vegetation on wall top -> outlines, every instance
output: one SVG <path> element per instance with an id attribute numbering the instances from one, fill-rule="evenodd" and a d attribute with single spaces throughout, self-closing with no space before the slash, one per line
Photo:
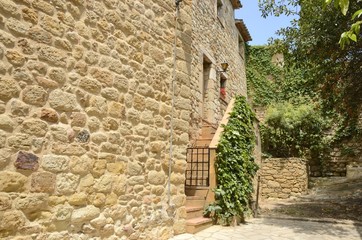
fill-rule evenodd
<path id="1" fill-rule="evenodd" d="M 264 124 L 261 127 L 262 146 L 265 154 L 268 154 L 274 157 L 303 157 L 322 160 L 329 149 L 330 139 L 325 133 L 330 124 L 311 104 L 307 104 L 293 105 L 288 102 L 283 102 L 269 106 Z"/>
<path id="2" fill-rule="evenodd" d="M 206 209 L 206 214 L 210 215 L 220 223 L 229 225 L 233 218 L 238 216 L 243 217 L 244 211 L 248 209 L 251 195 L 253 190 L 252 183 L 253 178 L 258 168 L 257 164 L 254 162 L 253 153 L 255 145 L 255 134 L 253 124 L 255 120 L 255 116 L 243 95 L 236 98 L 234 108 L 230 115 L 228 124 L 224 126 L 224 130 L 217 148 L 217 158 L 216 162 L 217 178 L 217 186 L 215 190 L 215 199 L 217 200 Z"/>

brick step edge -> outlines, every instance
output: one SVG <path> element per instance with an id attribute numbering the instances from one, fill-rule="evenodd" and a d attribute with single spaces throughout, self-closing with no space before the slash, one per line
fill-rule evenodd
<path id="1" fill-rule="evenodd" d="M 212 219 L 211 218 L 197 217 L 199 218 L 194 218 L 186 220 L 186 225 L 189 226 L 194 226 L 201 225 L 209 223 L 212 223 Z"/>
<path id="2" fill-rule="evenodd" d="M 203 210 L 203 207 L 199 207 L 189 206 L 191 207 L 186 206 L 186 211 L 187 213 L 201 211 L 199 210 Z"/>

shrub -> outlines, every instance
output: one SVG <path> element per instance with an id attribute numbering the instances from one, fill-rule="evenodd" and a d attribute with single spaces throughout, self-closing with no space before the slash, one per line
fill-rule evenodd
<path id="1" fill-rule="evenodd" d="M 329 142 L 328 138 L 324 132 L 328 129 L 329 123 L 321 115 L 319 111 L 315 110 L 314 106 L 310 104 L 293 105 L 288 102 L 284 102 L 269 106 L 266 115 L 265 123 L 261 127 L 261 132 L 263 152 L 274 157 L 295 157 L 322 158 L 325 152 L 328 148 Z"/>

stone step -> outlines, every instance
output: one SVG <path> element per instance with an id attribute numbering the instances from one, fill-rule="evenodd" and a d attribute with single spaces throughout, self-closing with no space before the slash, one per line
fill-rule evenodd
<path id="1" fill-rule="evenodd" d="M 201 138 L 196 140 L 196 145 L 202 147 L 206 147 L 204 146 L 208 147 L 212 140 L 212 138 Z"/>
<path id="2" fill-rule="evenodd" d="M 204 138 L 212 138 L 214 135 L 216 131 L 216 130 L 217 129 L 212 126 L 204 126 L 203 128 L 202 126 L 201 136 Z"/>
<path id="3" fill-rule="evenodd" d="M 213 225 L 212 223 L 212 219 L 211 218 L 197 217 L 199 218 L 194 218 L 186 220 L 186 232 L 189 233 L 193 234 L 205 229 Z"/>
<path id="4" fill-rule="evenodd" d="M 203 209 L 205 202 L 205 196 L 187 196 L 186 199 L 186 207 L 202 207 Z"/>
<path id="5" fill-rule="evenodd" d="M 190 206 L 192 207 L 186 207 L 187 217 L 187 219 L 190 219 L 203 217 L 203 212 L 204 208 L 202 207 L 194 207 Z"/>
<path id="6" fill-rule="evenodd" d="M 210 187 L 202 186 L 185 186 L 185 192 L 186 196 L 202 196 L 206 197 L 211 190 L 210 191 Z"/>

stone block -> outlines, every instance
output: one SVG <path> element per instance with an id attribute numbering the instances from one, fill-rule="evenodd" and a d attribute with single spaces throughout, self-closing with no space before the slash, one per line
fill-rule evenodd
<path id="1" fill-rule="evenodd" d="M 26 103 L 37 106 L 44 106 L 46 102 L 47 96 L 48 96 L 47 91 L 45 91 L 41 86 L 33 85 L 29 85 L 31 86 L 27 86 L 23 91 L 23 101 Z"/>
<path id="2" fill-rule="evenodd" d="M 71 124 L 72 126 L 83 127 L 85 126 L 87 122 L 87 118 L 86 114 L 78 112 L 73 112 L 71 115 Z"/>
<path id="3" fill-rule="evenodd" d="M 152 194 L 155 194 L 157 196 L 163 196 L 161 195 L 165 192 L 165 188 L 162 186 L 153 186 L 151 190 Z"/>
<path id="4" fill-rule="evenodd" d="M 17 157 L 16 161 L 14 162 L 14 166 L 19 170 L 29 170 L 34 171 L 38 170 L 39 166 L 38 156 L 35 155 L 31 153 L 19 151 Z"/>
<path id="5" fill-rule="evenodd" d="M 31 191 L 34 192 L 39 192 L 50 193 L 54 192 L 55 189 L 56 175 L 52 173 L 48 172 L 36 172 L 38 173 L 33 173 L 31 176 Z"/>
<path id="6" fill-rule="evenodd" d="M 175 184 L 176 185 L 184 183 L 185 179 L 185 178 L 184 174 L 180 174 L 172 173 L 171 176 L 171 183 Z"/>
<path id="7" fill-rule="evenodd" d="M 12 205 L 12 199 L 10 195 L 6 193 L 0 193 L 0 211 L 4 211 L 10 209 L 11 209 Z"/>
<path id="8" fill-rule="evenodd" d="M 13 79 L 2 77 L 0 77 L 0 90 L 1 88 L 0 95 L 0 100 L 4 101 L 8 101 L 9 99 L 18 97 L 20 92 L 20 89 L 17 83 Z"/>
<path id="9" fill-rule="evenodd" d="M 45 122 L 38 119 L 30 119 L 25 121 L 24 121 L 21 126 L 21 131 L 30 135 L 32 135 L 40 137 L 44 137 L 46 134 L 48 130 L 48 126 Z"/>
<path id="10" fill-rule="evenodd" d="M 82 192 L 80 193 L 76 193 L 67 198 L 69 199 L 68 200 L 69 204 L 76 206 L 86 206 L 88 202 L 88 197 L 89 197 L 86 193 Z"/>
<path id="11" fill-rule="evenodd" d="M 75 174 L 84 175 L 88 173 L 91 169 L 95 161 L 87 156 L 84 156 L 80 157 L 72 156 L 70 160 L 70 166 L 71 172 Z"/>
<path id="12" fill-rule="evenodd" d="M 90 174 L 88 174 L 80 179 L 79 188 L 82 191 L 86 191 L 91 187 L 94 185 L 94 177 Z"/>
<path id="13" fill-rule="evenodd" d="M 93 219 L 90 223 L 91 225 L 97 229 L 100 229 L 104 227 L 107 223 L 107 218 L 102 214 L 97 218 Z"/>
<path id="14" fill-rule="evenodd" d="M 67 63 L 67 57 L 64 52 L 52 47 L 44 46 L 42 46 L 39 50 L 39 59 L 50 63 L 56 65 L 54 66 L 66 67 Z"/>
<path id="15" fill-rule="evenodd" d="M 42 19 L 41 17 L 40 25 L 41 27 L 49 32 L 54 35 L 58 36 L 62 36 L 64 32 L 65 29 L 63 24 L 58 20 L 49 16 L 43 15 Z"/>
<path id="16" fill-rule="evenodd" d="M 66 144 L 58 143 L 59 144 L 54 144 L 52 147 L 52 152 L 59 155 L 77 156 L 81 156 L 87 152 L 87 150 L 82 147 L 83 146 L 77 143 Z"/>
<path id="17" fill-rule="evenodd" d="M 127 179 L 125 175 L 120 175 L 116 177 L 113 186 L 113 192 L 117 194 L 118 195 L 122 195 L 126 193 L 127 185 Z"/>
<path id="18" fill-rule="evenodd" d="M 53 40 L 53 39 L 52 35 L 48 32 L 41 29 L 41 28 L 36 27 L 29 29 L 29 37 L 33 40 L 37 42 L 47 44 L 51 44 Z"/>
<path id="19" fill-rule="evenodd" d="M 113 76 L 110 72 L 102 70 L 102 69 L 97 68 L 93 68 L 90 70 L 90 74 L 96 79 L 104 86 L 110 87 L 113 86 Z"/>
<path id="20" fill-rule="evenodd" d="M 104 174 L 106 170 L 107 162 L 106 160 L 98 160 L 96 161 L 95 161 L 92 169 L 91 170 L 92 175 L 96 177 L 98 177 Z"/>
<path id="21" fill-rule="evenodd" d="M 53 15 L 55 11 L 55 9 L 52 4 L 46 2 L 42 0 L 34 0 L 32 3 L 33 7 L 40 10 L 41 11 L 49 15 Z"/>
<path id="22" fill-rule="evenodd" d="M 57 173 L 59 172 L 63 172 L 69 169 L 69 157 L 65 156 L 51 155 L 44 155 L 42 161 L 42 167 L 43 169 L 48 171 Z"/>
<path id="23" fill-rule="evenodd" d="M 0 232 L 3 230 L 5 230 L 9 232 L 14 232 L 21 227 L 25 225 L 26 221 L 26 217 L 24 215 L 21 211 L 13 210 L 7 210 L 7 211 L 0 213 L 0 216 L 2 220 L 0 222 Z"/>
<path id="24" fill-rule="evenodd" d="M 57 123 L 59 120 L 59 115 L 54 109 L 46 108 L 42 108 L 40 114 L 40 119 L 41 119 L 48 122 L 53 123 Z"/>
<path id="25" fill-rule="evenodd" d="M 77 134 L 76 139 L 77 141 L 83 143 L 87 143 L 90 137 L 90 135 L 88 131 L 87 130 L 83 130 L 81 131 Z"/>
<path id="26" fill-rule="evenodd" d="M 16 19 L 11 17 L 7 20 L 6 25 L 8 28 L 10 30 L 15 33 L 23 36 L 27 36 L 29 30 L 31 26 L 29 23 L 24 22 L 17 20 Z"/>
<path id="27" fill-rule="evenodd" d="M 67 112 L 79 111 L 81 109 L 80 108 L 77 102 L 76 96 L 72 94 L 65 92 L 64 92 L 59 89 L 55 89 L 57 90 L 52 91 L 49 96 L 49 103 L 51 107 L 57 110 Z"/>
<path id="28" fill-rule="evenodd" d="M 3 168 L 4 167 L 9 163 L 12 152 L 10 149 L 4 148 L 0 148 L 0 168 Z"/>
<path id="29" fill-rule="evenodd" d="M 125 163 L 121 162 L 117 162 L 113 163 L 107 163 L 107 170 L 111 173 L 119 174 L 120 173 L 124 173 L 125 169 Z"/>
<path id="30" fill-rule="evenodd" d="M 106 196 L 106 201 L 105 205 L 108 206 L 113 206 L 117 204 L 118 200 L 118 196 L 114 193 L 110 193 L 110 194 Z"/>
<path id="31" fill-rule="evenodd" d="M 150 184 L 157 185 L 163 185 L 165 182 L 166 176 L 164 172 L 150 171 L 148 174 L 148 181 Z"/>
<path id="32" fill-rule="evenodd" d="M 4 44 L 4 46 L 11 48 L 14 47 L 16 40 L 16 38 L 15 38 L 11 35 L 4 31 L 0 30 L 0 42 Z M 4 52 L 6 51 L 2 49 L 2 52 Z M 3 54 L 4 53 L 0 54 L 3 55 Z"/>
<path id="33" fill-rule="evenodd" d="M 88 222 L 96 218 L 100 215 L 100 209 L 95 207 L 91 205 L 88 206 L 83 208 L 82 208 L 74 210 L 71 217 L 71 223 L 73 224 L 80 225 Z"/>
<path id="34" fill-rule="evenodd" d="M 94 189 L 98 192 L 105 193 L 110 193 L 112 189 L 112 186 L 114 181 L 114 177 L 111 175 L 104 175 L 99 178 L 94 185 Z"/>
<path id="35" fill-rule="evenodd" d="M 156 153 L 161 153 L 159 152 L 164 151 L 166 146 L 164 142 L 160 141 L 154 141 L 150 143 L 150 151 Z"/>
<path id="36" fill-rule="evenodd" d="M 16 99 L 12 99 L 10 102 L 10 110 L 12 115 L 19 116 L 27 116 L 29 113 L 30 108 L 29 105 L 26 104 L 21 101 Z"/>
<path id="37" fill-rule="evenodd" d="M 59 83 L 59 84 L 63 84 L 66 80 L 66 77 L 67 75 L 63 69 L 57 68 L 53 68 L 49 70 L 49 77 L 53 80 Z"/>
<path id="38" fill-rule="evenodd" d="M 9 63 L 11 63 L 14 67 L 18 67 L 23 66 L 26 60 L 24 56 L 20 53 L 16 51 L 10 50 L 8 50 L 5 55 Z"/>
<path id="39" fill-rule="evenodd" d="M 65 205 L 59 205 L 56 209 L 54 216 L 54 220 L 58 221 L 62 221 L 62 222 L 66 221 L 70 221 L 73 210 L 73 208 L 69 206 Z"/>
<path id="40" fill-rule="evenodd" d="M 104 142 L 106 143 L 102 143 L 100 147 L 101 147 L 101 152 L 105 153 L 120 154 L 121 150 L 119 145 L 117 144 L 112 144 L 108 142 Z"/>
<path id="41" fill-rule="evenodd" d="M 120 95 L 117 89 L 113 88 L 112 88 L 106 87 L 108 88 L 103 88 L 101 91 L 101 95 L 105 98 L 112 101 L 118 101 L 120 96 Z"/>
<path id="42" fill-rule="evenodd" d="M 15 208 L 21 210 L 26 213 L 30 213 L 40 211 L 46 209 L 48 205 L 48 195 L 43 193 L 33 193 L 22 196 L 21 196 L 15 200 Z"/>
<path id="43" fill-rule="evenodd" d="M 22 52 L 26 54 L 30 55 L 34 54 L 35 50 L 34 46 L 30 43 L 28 39 L 22 38 L 18 40 L 18 45 L 21 49 Z"/>
<path id="44" fill-rule="evenodd" d="M 85 90 L 91 93 L 98 94 L 96 93 L 100 93 L 102 86 L 100 82 L 94 79 L 90 78 L 81 78 L 79 82 L 79 87 L 80 87 Z"/>
<path id="45" fill-rule="evenodd" d="M 129 162 L 127 166 L 127 171 L 128 175 L 133 176 L 138 176 L 142 175 L 143 171 L 143 169 L 141 165 L 136 162 Z"/>
<path id="46" fill-rule="evenodd" d="M 101 193 L 95 193 L 90 196 L 90 200 L 93 205 L 97 207 L 103 207 L 106 201 L 106 197 L 105 194 Z"/>
<path id="47" fill-rule="evenodd" d="M 8 132 L 12 132 L 13 130 L 16 125 L 16 124 L 13 120 L 13 119 L 8 116 L 4 114 L 0 115 L 0 129 Z"/>
<path id="48" fill-rule="evenodd" d="M 7 140 L 9 147 L 20 150 L 29 150 L 32 144 L 32 138 L 27 134 L 23 134 L 17 133 L 19 134 L 14 134 L 7 139 Z"/>
<path id="49" fill-rule="evenodd" d="M 18 9 L 19 9 L 17 5 L 12 1 L 8 0 L 0 0 L 0 9 L 12 15 L 17 16 L 18 16 Z"/>
<path id="50" fill-rule="evenodd" d="M 37 11 L 33 10 L 35 9 L 29 9 L 31 8 L 24 7 L 22 10 L 22 15 L 24 20 L 27 21 L 28 21 L 35 24 L 38 22 L 38 18 L 39 18 Z"/>
<path id="51" fill-rule="evenodd" d="M 79 176 L 69 173 L 62 173 L 57 175 L 56 184 L 56 192 L 59 194 L 65 194 L 65 195 L 73 193 L 76 191 L 79 181 Z"/>
<path id="52" fill-rule="evenodd" d="M 134 186 L 135 185 L 143 185 L 145 182 L 145 177 L 143 176 L 133 176 L 129 178 L 128 179 L 127 181 L 128 185 Z"/>

